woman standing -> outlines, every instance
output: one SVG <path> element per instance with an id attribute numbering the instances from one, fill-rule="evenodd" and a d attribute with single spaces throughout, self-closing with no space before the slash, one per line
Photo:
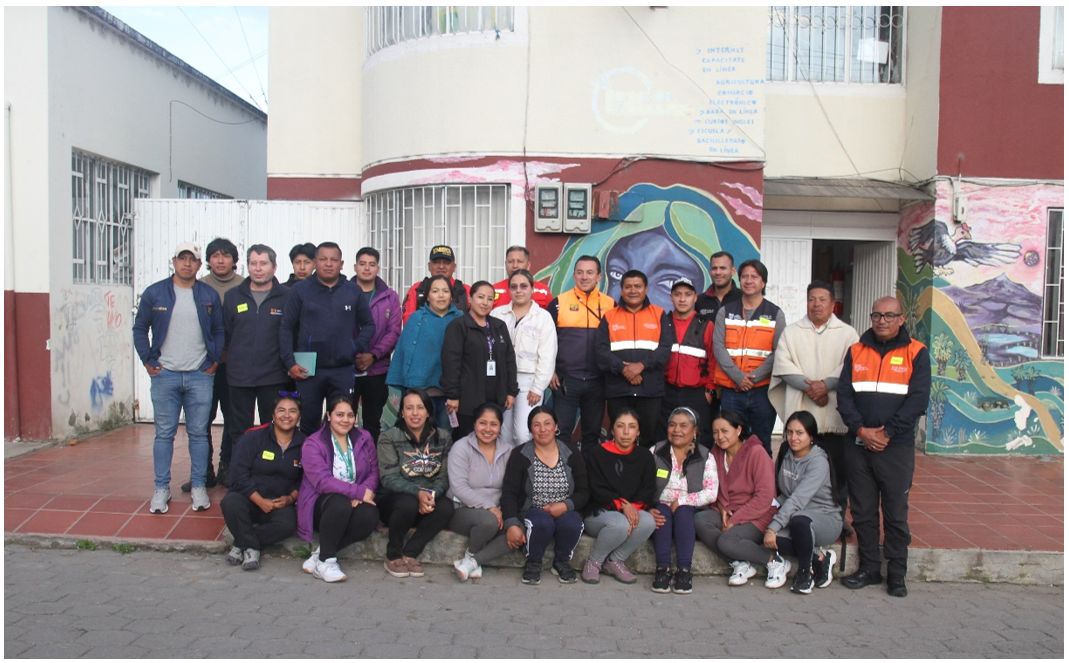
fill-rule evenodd
<path id="1" fill-rule="evenodd" d="M 711 549 L 732 565 L 733 572 L 728 581 L 731 586 L 742 586 L 757 573 L 752 565 L 766 564 L 769 578 L 777 578 L 780 572 L 789 569 L 789 565 L 776 554 L 771 555 L 763 546 L 763 533 L 775 513 L 773 502 L 775 495 L 772 460 L 764 451 L 760 440 L 754 435 L 746 436 L 746 427 L 739 415 L 723 409 L 713 423 L 714 448 L 712 452 L 717 466 L 719 488 L 715 510 L 704 511 L 696 520 L 697 535 Z"/>
<path id="2" fill-rule="evenodd" d="M 318 531 L 320 545 L 303 564 L 303 570 L 327 582 L 340 582 L 347 578 L 336 563 L 339 549 L 368 537 L 375 530 L 379 516 L 374 495 L 379 485 L 379 472 L 375 457 L 375 446 L 368 432 L 355 427 L 356 416 L 347 396 L 334 396 L 328 402 L 324 424 L 305 441 L 301 455 L 304 472 L 297 504 L 297 533 L 304 541 L 311 541 L 313 530 Z"/>
<path id="3" fill-rule="evenodd" d="M 447 399 L 446 406 L 449 412 L 456 413 L 458 424 L 456 433 L 459 438 L 473 431 L 475 407 L 485 402 L 497 403 L 505 410 L 510 409 L 518 392 L 514 351 L 507 327 L 503 321 L 490 317 L 495 294 L 492 285 L 485 281 L 478 281 L 471 286 L 469 312 L 450 323 L 446 330 L 441 352 L 442 386 Z"/>
<path id="4" fill-rule="evenodd" d="M 410 389 L 402 396 L 401 415 L 396 426 L 382 433 L 378 447 L 378 459 L 383 493 L 380 501 L 383 521 L 389 528 L 385 568 L 394 577 L 422 577 L 425 573 L 417 558 L 426 546 L 451 520 L 454 509 L 452 500 L 447 497 L 448 479 L 446 456 L 451 440 L 450 431 L 436 427 L 431 419 L 431 402 L 426 392 Z M 415 530 L 406 542 L 405 537 L 413 526 Z"/>
<path id="5" fill-rule="evenodd" d="M 790 588 L 793 593 L 809 594 L 814 586 L 825 588 L 832 582 L 832 569 L 837 558 L 833 549 L 823 550 L 822 547 L 834 543 L 842 529 L 841 507 L 833 499 L 831 470 L 826 453 L 816 443 L 818 427 L 814 416 L 805 410 L 793 413 L 784 425 L 785 444 L 781 445 L 776 462 L 776 479 L 779 492 L 779 509 L 764 533 L 764 546 L 783 555 L 796 557 L 800 565 Z M 772 585 L 778 588 L 782 583 Z"/>
<path id="6" fill-rule="evenodd" d="M 544 406 L 537 406 L 529 413 L 528 424 L 532 439 L 512 451 L 507 462 L 501 497 L 501 506 L 508 546 L 514 550 L 526 544 L 526 562 L 522 577 L 522 583 L 538 585 L 541 581 L 542 559 L 550 540 L 554 540 L 554 555 L 552 571 L 563 584 L 576 583 L 577 577 L 569 563 L 583 530 L 583 521 L 578 512 L 585 506 L 589 496 L 585 464 L 577 451 L 557 438 L 557 422 L 554 412 Z"/>
<path id="7" fill-rule="evenodd" d="M 302 475 L 300 460 L 305 436 L 297 428 L 301 408 L 295 396 L 286 392 L 276 400 L 271 422 L 248 430 L 240 437 L 231 461 L 229 491 L 220 504 L 224 519 L 235 540 L 225 560 L 232 565 L 240 565 L 247 571 L 259 569 L 262 548 L 291 537 L 297 526 L 296 502 Z"/>
<path id="8" fill-rule="evenodd" d="M 656 528 L 654 517 L 646 509 L 652 509 L 655 495 L 655 467 L 653 457 L 636 446 L 640 433 L 638 415 L 633 409 L 624 408 L 618 411 L 613 422 L 613 439 L 585 449 L 583 453 L 587 467 L 590 495 L 584 522 L 587 533 L 595 537 L 595 542 L 582 570 L 581 579 L 587 583 L 599 583 L 602 570 L 626 584 L 634 584 L 638 579 L 627 566 L 626 561 L 650 536 Z"/>
<path id="9" fill-rule="evenodd" d="M 689 594 L 692 590 L 691 564 L 696 538 L 695 518 L 716 501 L 719 485 L 715 460 L 705 447 L 697 444 L 699 415 L 686 407 L 677 407 L 671 413 L 668 420 L 668 439 L 657 444 L 652 451 L 656 466 L 656 485 L 655 492 L 658 496 L 656 507 L 652 511 L 657 527 L 653 535 L 656 560 L 656 570 L 652 590 L 661 593 L 672 591 L 679 594 Z M 675 543 L 677 564 L 675 574 L 671 570 L 671 554 L 673 541 Z"/>
<path id="10" fill-rule="evenodd" d="M 449 279 L 445 276 L 437 275 L 429 279 L 426 303 L 414 312 L 405 324 L 392 357 L 386 380 L 387 385 L 403 392 L 410 389 L 421 389 L 426 391 L 431 398 L 434 416 L 439 428 L 450 428 L 445 404 L 445 395 L 441 387 L 442 366 L 441 361 L 441 350 L 447 325 L 464 314 L 453 305 Z M 393 407 L 399 411 L 400 397 L 398 393 Z M 391 420 L 385 430 L 396 422 Z"/>
<path id="11" fill-rule="evenodd" d="M 499 557 L 509 551 L 503 528 L 503 518 L 500 506 L 501 491 L 508 457 L 512 447 L 504 441 L 502 433 L 502 410 L 495 403 L 486 403 L 475 409 L 474 432 L 462 438 L 451 447 L 448 456 L 449 496 L 453 499 L 455 511 L 449 526 L 450 530 L 469 538 L 465 556 L 453 564 L 460 581 L 482 578 L 482 564 Z"/>
<path id="12" fill-rule="evenodd" d="M 516 444 L 527 438 L 527 416 L 532 408 L 540 404 L 554 372 L 557 352 L 557 336 L 555 324 L 550 314 L 533 301 L 535 279 L 529 271 L 521 269 L 513 273 L 508 281 L 511 305 L 494 308 L 490 315 L 506 323 L 514 349 L 517 374 L 518 395 L 512 408 L 505 411 L 502 435 L 503 439 L 510 444 Z"/>

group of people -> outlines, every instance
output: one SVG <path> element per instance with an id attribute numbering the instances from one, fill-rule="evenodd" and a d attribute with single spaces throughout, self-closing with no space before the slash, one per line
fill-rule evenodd
<path id="1" fill-rule="evenodd" d="M 190 490 L 195 511 L 211 507 L 206 489 L 218 480 L 230 488 L 220 507 L 235 540 L 226 561 L 250 570 L 259 567 L 261 549 L 293 534 L 320 542 L 303 569 L 328 583 L 346 579 L 336 560 L 339 549 L 370 536 L 380 522 L 389 530 L 385 570 L 395 577 L 424 575 L 418 556 L 438 532 L 447 528 L 469 537 L 468 550 L 454 565 L 459 580 L 481 577 L 482 565 L 514 549 L 526 554 L 523 583 L 540 583 L 543 554 L 553 541 L 552 571 L 560 582 L 599 582 L 603 573 L 629 584 L 638 581 L 626 561 L 649 538 L 657 555 L 653 591 L 690 593 L 693 548 L 698 539 L 732 565 L 729 585 L 744 585 L 764 566 L 769 587 L 782 587 L 796 558 L 792 591 L 804 594 L 830 584 L 847 496 L 859 542 L 860 568 L 842 582 L 853 589 L 881 582 L 879 510 L 883 516 L 889 594 L 904 597 L 914 425 L 927 406 L 929 382 L 927 350 L 905 330 L 902 308 L 892 296 L 876 300 L 863 337 L 835 316 L 832 286 L 819 280 L 808 285 L 806 318 L 787 326 L 782 310 L 763 296 L 768 269 L 756 259 L 735 267 L 732 255 L 721 251 L 710 256 L 711 287 L 701 294 L 687 277 L 671 283 L 672 312 L 649 303 L 647 275 L 632 269 L 621 276 L 619 302 L 598 291 L 602 265 L 594 256 L 580 256 L 573 267 L 575 287 L 556 296 L 531 274 L 527 248 L 509 247 L 504 281 L 467 284 L 454 277 L 456 258 L 449 245 L 431 248 L 427 277 L 411 285 L 403 299 L 378 276 L 380 254 L 369 246 L 357 251 L 353 280 L 345 278 L 341 248 L 331 242 L 295 246 L 290 254 L 294 275 L 286 286 L 276 280 L 276 253 L 259 243 L 247 248 L 248 278 L 236 276 L 237 248 L 218 238 L 207 245 L 209 275 L 197 281 L 202 257 L 198 246 L 180 243 L 172 260 L 174 275 L 145 289 L 134 324 L 135 347 L 153 382 L 155 488 L 149 512 L 166 513 L 170 496 L 170 464 L 180 408 L 185 411 L 191 461 Z M 224 420 L 218 471 L 213 473 L 210 422 L 221 404 Z M 596 538 L 588 558 L 573 570 L 571 557 L 583 532 Z M 772 431 L 777 415 L 786 423 L 779 454 L 772 460 Z M 397 417 L 384 417 L 393 393 Z"/>

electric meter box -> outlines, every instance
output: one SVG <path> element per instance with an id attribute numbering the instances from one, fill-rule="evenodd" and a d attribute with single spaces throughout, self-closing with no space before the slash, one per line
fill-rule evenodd
<path id="1" fill-rule="evenodd" d="M 535 207 L 534 228 L 535 232 L 550 233 L 554 232 L 558 233 L 563 231 L 562 189 L 560 184 L 553 184 L 549 185 L 536 185 L 535 190 Z"/>
<path id="2" fill-rule="evenodd" d="M 564 208 L 565 212 L 564 221 L 564 233 L 587 234 L 591 233 L 592 184 L 564 184 Z"/>

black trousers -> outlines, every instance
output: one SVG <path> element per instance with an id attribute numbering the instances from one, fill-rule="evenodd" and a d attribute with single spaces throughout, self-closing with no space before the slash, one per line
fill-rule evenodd
<path id="1" fill-rule="evenodd" d="M 434 511 L 428 514 L 419 514 L 419 501 L 416 495 L 405 493 L 389 493 L 380 499 L 382 521 L 388 526 L 387 560 L 393 560 L 405 556 L 415 558 L 419 556 L 427 544 L 441 531 L 447 527 L 454 513 L 453 501 L 443 495 L 436 495 Z M 412 527 L 416 529 L 406 542 L 405 536 Z"/>
<path id="2" fill-rule="evenodd" d="M 223 499 L 220 506 L 226 524 L 234 538 L 234 546 L 245 549 L 261 550 L 265 547 L 284 540 L 294 535 L 297 525 L 296 508 L 292 505 L 265 513 L 245 496 L 235 492 L 229 492 Z"/>
<path id="3" fill-rule="evenodd" d="M 694 411 L 698 419 L 698 442 L 708 449 L 712 446 L 711 423 L 709 416 L 709 405 L 706 400 L 704 387 L 677 387 L 666 383 L 665 393 L 661 400 L 661 407 L 656 436 L 657 441 L 667 439 L 667 423 L 672 410 L 678 407 L 687 407 Z"/>
<path id="4" fill-rule="evenodd" d="M 223 418 L 223 431 L 220 443 L 220 464 L 229 464 L 232 448 L 231 444 L 232 426 L 230 415 L 231 406 L 229 388 L 225 363 L 219 363 L 214 375 L 212 401 L 209 417 L 209 426 L 208 437 L 209 449 L 208 462 L 210 468 L 214 454 L 214 444 L 212 438 L 212 428 L 211 424 L 220 408 Z"/>
<path id="5" fill-rule="evenodd" d="M 244 432 L 254 425 L 254 414 L 258 411 L 260 424 L 272 421 L 274 403 L 279 397 L 279 390 L 289 390 L 286 382 L 274 385 L 250 387 L 238 387 L 231 385 L 229 389 L 230 410 L 226 419 L 231 436 L 228 446 L 230 451 L 220 463 L 228 466 L 234 445 Z"/>
<path id="6" fill-rule="evenodd" d="M 377 507 L 371 504 L 362 503 L 356 507 L 352 506 L 350 498 L 337 493 L 327 493 L 319 496 L 314 507 L 313 526 L 319 533 L 320 550 L 319 559 L 324 560 L 336 557 L 339 550 L 351 544 L 365 539 L 373 533 L 377 526 L 379 515 Z"/>
<path id="7" fill-rule="evenodd" d="M 362 407 L 361 418 L 361 427 L 370 432 L 376 445 L 381 430 L 380 421 L 383 410 L 387 401 L 388 389 L 386 382 L 386 374 L 372 376 L 363 376 L 354 378 L 353 395 L 353 408 Z"/>
<path id="8" fill-rule="evenodd" d="M 582 380 L 565 375 L 561 379 L 560 389 L 552 392 L 553 408 L 558 420 L 561 438 L 571 442 L 578 418 L 581 434 L 580 445 L 593 445 L 598 443 L 603 423 L 605 408 L 604 381 L 601 377 L 586 380 Z"/>
<path id="9" fill-rule="evenodd" d="M 879 517 L 882 511 L 884 538 L 883 554 L 887 561 L 887 577 L 904 578 L 906 573 L 908 546 L 911 540 L 908 524 L 908 492 L 912 484 L 916 451 L 908 444 L 890 444 L 882 452 L 872 452 L 859 445 L 852 443 L 847 445 L 845 451 L 853 526 L 857 536 L 859 555 L 859 569 L 879 573 L 881 563 L 879 545 L 880 528 Z"/>
<path id="10" fill-rule="evenodd" d="M 636 411 L 639 419 L 640 433 L 639 443 L 645 447 L 652 447 L 658 440 L 656 436 L 658 423 L 661 412 L 661 398 L 639 397 L 626 396 L 620 397 L 608 398 L 606 402 L 608 410 L 610 425 L 610 437 L 612 437 L 611 426 L 618 412 L 625 408 L 630 408 Z"/>
<path id="11" fill-rule="evenodd" d="M 301 397 L 301 413 L 300 430 L 308 436 L 321 426 L 324 409 L 324 402 L 336 394 L 341 394 L 351 398 L 353 386 L 353 366 L 348 366 L 329 368 L 317 368 L 316 375 L 303 380 L 296 381 L 297 390 Z"/>
<path id="12" fill-rule="evenodd" d="M 854 444 L 854 437 L 844 434 L 837 434 L 825 433 L 818 436 L 817 445 L 824 450 L 828 457 L 834 473 L 833 495 L 838 505 L 846 505 L 848 496 L 848 473 L 845 454 L 846 446 Z"/>

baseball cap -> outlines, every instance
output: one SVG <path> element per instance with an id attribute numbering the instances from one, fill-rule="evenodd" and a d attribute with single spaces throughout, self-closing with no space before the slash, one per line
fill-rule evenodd
<path id="1" fill-rule="evenodd" d="M 191 252 L 198 261 L 202 260 L 201 251 L 199 246 L 191 242 L 183 242 L 178 245 L 173 255 L 176 258 L 184 252 Z"/>
<path id="2" fill-rule="evenodd" d="M 671 289 L 673 291 L 679 286 L 685 286 L 690 288 L 696 292 L 696 288 L 691 280 L 685 277 L 681 277 L 673 281 Z"/>
<path id="3" fill-rule="evenodd" d="M 452 248 L 446 245 L 436 245 L 430 250 L 429 261 L 442 260 L 447 260 L 451 262 L 455 262 L 455 257 Z"/>

